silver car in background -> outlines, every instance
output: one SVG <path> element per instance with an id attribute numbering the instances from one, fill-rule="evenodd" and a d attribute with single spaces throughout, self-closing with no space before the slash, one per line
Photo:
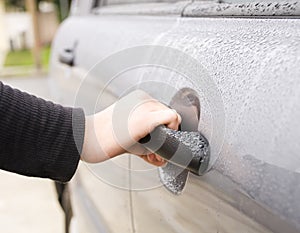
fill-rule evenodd
<path id="1" fill-rule="evenodd" d="M 73 0 L 70 15 L 62 24 L 53 43 L 50 74 L 54 95 L 61 104 L 84 107 L 87 115 L 111 105 L 125 93 L 137 89 L 143 89 L 154 97 L 176 109 L 183 117 L 182 130 L 202 132 L 210 142 L 211 158 L 208 171 L 201 177 L 181 171 L 172 176 L 176 168 L 156 168 L 129 154 L 124 155 L 98 165 L 81 163 L 74 179 L 67 185 L 57 184 L 60 201 L 66 213 L 66 232 L 113 232 L 118 233 L 187 232 L 228 233 L 239 232 L 243 233 L 262 232 L 291 233 L 300 232 L 300 40 L 300 0 L 262 1 L 258 0 L 186 1 L 162 0 Z"/>

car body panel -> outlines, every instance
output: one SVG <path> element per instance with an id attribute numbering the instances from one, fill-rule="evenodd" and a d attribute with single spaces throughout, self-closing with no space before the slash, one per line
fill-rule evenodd
<path id="1" fill-rule="evenodd" d="M 75 218 L 76 222 L 81 223 L 77 225 L 79 226 L 78 232 L 104 232 L 132 232 L 132 222 L 130 210 L 131 202 L 129 192 L 126 190 L 119 189 L 102 181 L 96 176 L 91 171 L 83 162 L 80 166 L 80 172 L 77 173 L 71 187 L 71 191 L 73 194 L 72 199 L 73 207 L 76 213 Z M 126 176 L 123 176 L 124 180 L 126 180 Z M 80 218 L 80 216 L 85 216 L 85 218 Z"/>
<path id="2" fill-rule="evenodd" d="M 60 28 L 53 45 L 51 76 L 60 96 L 60 101 L 71 105 L 76 102 L 76 94 L 79 88 L 85 97 L 78 103 L 89 113 L 102 109 L 117 100 L 126 88 L 147 81 L 154 81 L 175 85 L 177 90 L 187 87 L 194 88 L 189 79 L 165 70 L 157 70 L 147 75 L 146 67 L 122 74 L 106 87 L 108 80 L 101 77 L 96 65 L 115 53 L 132 47 L 153 45 L 170 47 L 183 52 L 196 60 L 204 68 L 207 75 L 214 83 L 222 98 L 224 110 L 224 129 L 214 132 L 215 119 L 209 106 L 210 102 L 199 92 L 201 107 L 199 130 L 211 141 L 212 155 L 212 169 L 201 178 L 191 174 L 184 193 L 180 196 L 175 196 L 161 186 L 155 169 L 141 163 L 139 159 L 128 155 L 121 159 L 122 169 L 117 169 L 116 173 L 101 180 L 103 173 L 93 174 L 100 179 L 92 178 L 87 170 L 78 169 L 83 187 L 88 191 L 93 190 L 89 196 L 113 232 L 120 232 L 120 226 L 116 226 L 110 218 L 122 206 L 118 215 L 126 232 L 175 232 L 300 232 L 300 181 L 299 177 L 300 161 L 299 152 L 300 120 L 300 83 L 299 79 L 300 73 L 300 20 L 296 19 L 219 18 L 183 18 L 171 16 L 111 15 L 106 10 L 105 14 L 70 17 Z M 73 46 L 76 40 L 77 45 L 75 52 L 75 67 L 70 67 L 60 64 L 57 58 L 62 49 Z M 167 103 L 172 96 L 162 97 L 163 84 L 161 88 L 142 87 L 155 97 Z M 117 160 L 112 164 L 97 165 L 99 170 L 114 171 L 119 162 Z M 101 91 L 102 104 L 95 107 L 94 99 L 98 97 Z M 142 179 L 139 169 L 152 170 Z M 141 191 L 143 180 L 153 188 Z M 199 78 L 191 81 L 203 84 Z M 206 98 L 214 98 L 207 93 Z M 115 211 L 105 211 L 112 207 Z M 114 187 L 115 182 L 121 189 Z M 115 203 L 119 198 L 123 201 Z M 110 67 L 104 67 L 109 71 Z"/>

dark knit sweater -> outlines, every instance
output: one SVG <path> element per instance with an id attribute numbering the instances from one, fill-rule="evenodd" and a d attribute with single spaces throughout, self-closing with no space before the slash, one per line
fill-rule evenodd
<path id="1" fill-rule="evenodd" d="M 29 176 L 48 178 L 62 182 L 66 182 L 70 180 L 75 172 L 80 158 L 84 136 L 85 118 L 83 110 L 63 107 L 12 88 L 0 83 L 0 169 L 9 171 Z"/>

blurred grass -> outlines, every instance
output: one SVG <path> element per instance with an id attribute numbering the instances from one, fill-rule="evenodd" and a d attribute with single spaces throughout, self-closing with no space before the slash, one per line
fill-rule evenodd
<path id="1" fill-rule="evenodd" d="M 7 54 L 4 64 L 4 67 L 8 67 L 25 66 L 34 66 L 34 62 L 33 55 L 31 50 L 22 50 L 20 51 L 12 51 Z M 41 51 L 42 63 L 43 69 L 45 69 L 47 70 L 49 65 L 50 51 L 51 51 L 50 46 L 44 46 Z"/>

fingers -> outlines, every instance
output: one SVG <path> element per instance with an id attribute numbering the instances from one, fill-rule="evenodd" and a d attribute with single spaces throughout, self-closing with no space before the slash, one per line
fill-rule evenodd
<path id="1" fill-rule="evenodd" d="M 174 110 L 170 109 L 163 109 L 165 110 L 161 110 L 150 113 L 149 116 L 152 120 L 151 119 L 152 124 L 150 127 L 150 133 L 156 127 L 159 125 L 165 125 L 169 128 L 174 129 L 172 130 L 177 130 L 181 122 L 181 118 L 179 114 Z"/>
<path id="2" fill-rule="evenodd" d="M 151 154 L 145 155 L 141 155 L 139 156 L 147 162 L 153 165 L 158 166 L 162 166 L 166 164 L 166 161 L 161 157 L 160 156 L 153 153 Z"/>
<path id="3" fill-rule="evenodd" d="M 132 139 L 137 142 L 142 138 L 153 131 L 157 126 L 161 125 L 165 125 L 169 128 L 174 129 L 172 130 L 177 130 L 181 121 L 181 117 L 176 111 L 171 109 L 160 103 L 156 103 L 152 102 L 152 104 L 147 104 L 141 105 L 133 111 L 132 111 L 128 121 L 128 130 Z"/>
<path id="4" fill-rule="evenodd" d="M 118 143 L 129 152 L 138 155 L 145 154 L 149 154 L 145 156 L 140 156 L 146 161 L 158 166 L 165 164 L 165 161 L 160 157 L 154 154 L 142 153 L 143 148 L 134 147 L 139 140 L 144 137 L 148 134 L 152 132 L 156 127 L 160 125 L 164 125 L 170 129 L 177 130 L 181 121 L 181 117 L 176 111 L 169 108 L 157 100 L 154 99 L 150 96 L 141 91 L 136 91 L 123 98 L 122 103 L 120 101 L 118 106 L 120 111 L 118 112 L 118 116 L 122 119 L 119 121 L 117 121 L 119 127 L 115 127 L 118 132 L 116 135 L 120 138 L 123 143 Z M 118 123 L 123 119 L 127 119 L 127 124 L 123 124 L 127 126 L 123 139 L 121 132 L 122 124 Z M 128 134 L 125 133 L 128 132 L 131 140 L 127 138 Z M 124 113 L 124 109 L 131 110 Z"/>
<path id="5" fill-rule="evenodd" d="M 174 120 L 172 120 L 168 125 L 167 123 L 167 127 L 172 129 L 174 130 L 178 130 L 178 128 L 181 122 L 181 116 L 175 111 L 177 110 L 171 109 L 174 113 Z"/>

